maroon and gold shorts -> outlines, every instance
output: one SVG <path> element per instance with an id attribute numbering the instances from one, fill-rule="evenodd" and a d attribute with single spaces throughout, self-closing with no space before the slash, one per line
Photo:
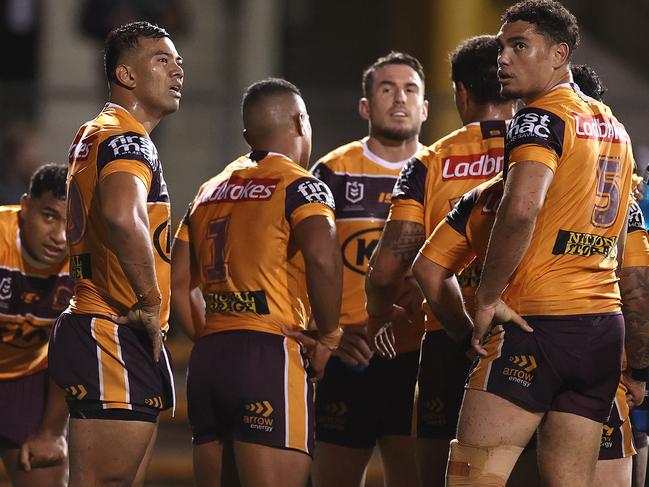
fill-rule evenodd
<path id="1" fill-rule="evenodd" d="M 106 317 L 65 312 L 59 317 L 54 326 L 49 345 L 49 365 L 51 377 L 65 391 L 71 417 L 85 419 L 104 419 L 135 420 L 155 422 L 159 412 L 175 406 L 175 395 L 169 354 L 165 346 L 158 363 L 154 362 L 152 345 L 146 333 L 124 325 L 118 325 Z"/>
<path id="2" fill-rule="evenodd" d="M 609 419 L 603 425 L 599 456 L 599 460 L 608 460 L 625 458 L 636 454 L 631 423 L 629 417 L 629 408 L 626 399 L 627 388 L 619 381 Z"/>
<path id="3" fill-rule="evenodd" d="M 276 448 L 291 449 L 312 455 L 314 437 L 313 386 L 307 377 L 299 344 L 295 340 L 279 335 L 247 330 L 233 330 L 206 335 L 197 340 L 190 359 L 187 380 L 188 411 L 194 445 L 233 438 L 237 440 Z"/>
<path id="4" fill-rule="evenodd" d="M 48 379 L 47 369 L 34 374 L 13 379 L 0 381 L 0 450 L 15 448 L 19 448 L 26 439 L 37 431 L 40 426 L 44 412 L 47 395 Z"/>
<path id="5" fill-rule="evenodd" d="M 624 331 L 624 322 L 621 314 L 524 317 L 533 329 L 534 333 L 527 333 L 514 324 L 509 323 L 494 327 L 484 345 L 489 355 L 480 358 L 475 367 L 470 372 L 466 388 L 491 392 L 512 402 L 529 411 L 536 412 L 558 411 L 575 414 L 602 423 L 608 419 L 621 372 Z"/>

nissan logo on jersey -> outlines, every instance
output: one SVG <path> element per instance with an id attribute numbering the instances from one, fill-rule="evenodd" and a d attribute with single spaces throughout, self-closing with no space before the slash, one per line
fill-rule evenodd
<path id="1" fill-rule="evenodd" d="M 496 175 L 503 169 L 504 157 L 503 149 L 496 149 L 484 154 L 446 157 L 443 161 L 442 176 L 443 180 L 476 179 L 486 179 Z"/>

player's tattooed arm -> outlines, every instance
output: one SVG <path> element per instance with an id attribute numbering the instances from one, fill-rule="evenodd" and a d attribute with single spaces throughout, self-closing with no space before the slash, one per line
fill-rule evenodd
<path id="1" fill-rule="evenodd" d="M 622 269 L 620 276 L 620 285 L 622 300 L 622 307 L 626 325 L 626 334 L 625 343 L 627 359 L 629 367 L 639 369 L 649 367 L 649 267 L 628 267 Z"/>
<path id="2" fill-rule="evenodd" d="M 384 228 L 383 233 L 375 251 L 371 257 L 365 283 L 365 288 L 367 296 L 367 308 L 369 315 L 378 316 L 388 314 L 399 297 L 402 287 L 403 277 L 410 268 L 419 250 L 425 241 L 425 226 L 416 222 L 404 221 L 389 221 Z"/>

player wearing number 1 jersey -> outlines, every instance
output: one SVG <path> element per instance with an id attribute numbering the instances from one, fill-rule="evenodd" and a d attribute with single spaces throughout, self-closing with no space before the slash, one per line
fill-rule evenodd
<path id="1" fill-rule="evenodd" d="M 246 90 L 242 104 L 245 137 L 252 150 L 201 187 L 177 233 L 173 251 L 172 281 L 174 313 L 197 338 L 189 366 L 187 383 L 189 416 L 193 434 L 195 475 L 198 485 L 220 485 L 223 442 L 232 442 L 242 486 L 302 487 L 307 481 L 313 446 L 313 385 L 307 376 L 307 369 L 315 381 L 321 377 L 332 349 L 336 348 L 342 332 L 338 329 L 341 289 L 341 262 L 334 221 L 334 202 L 329 188 L 306 170 L 311 150 L 311 129 L 304 102 L 297 88 L 285 80 L 271 78 L 255 83 Z M 311 314 L 319 331 L 318 341 L 302 334 Z M 193 299 L 195 291 L 202 293 L 205 306 Z M 305 346 L 308 363 L 304 362 L 300 344 Z"/>
<path id="2" fill-rule="evenodd" d="M 521 450 L 539 426 L 539 464 L 542 481 L 550 484 L 584 486 L 592 485 L 599 448 L 602 423 L 607 419 L 620 375 L 623 334 L 619 290 L 616 276 L 618 241 L 624 239 L 633 160 L 629 137 L 608 107 L 582 95 L 570 84 L 569 59 L 579 40 L 576 19 L 560 3 L 548 0 L 527 0 L 507 9 L 498 38 L 500 47 L 498 59 L 501 90 L 506 97 L 521 98 L 527 106 L 516 114 L 506 136 L 505 157 L 509 164 L 504 192 L 489 239 L 480 285 L 476 291 L 473 345 L 482 356 L 477 367 L 472 371 L 460 414 L 457 439 L 452 441 L 447 470 L 447 485 L 504 485 Z M 511 308 L 526 317 L 533 330 L 507 323 L 481 345 L 494 317 L 511 314 Z"/>

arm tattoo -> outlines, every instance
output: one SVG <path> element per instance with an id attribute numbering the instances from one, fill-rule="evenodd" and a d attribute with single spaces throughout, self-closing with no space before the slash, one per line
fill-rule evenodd
<path id="1" fill-rule="evenodd" d="M 419 250 L 425 241 L 425 231 L 424 226 L 418 223 L 406 221 L 393 221 L 386 225 L 383 237 L 383 246 L 395 256 L 403 267 L 408 267 L 411 265 Z"/>
<path id="2" fill-rule="evenodd" d="M 622 308 L 626 325 L 626 337 L 625 342 L 627 358 L 630 367 L 637 368 L 649 367 L 649 267 L 629 267 L 622 269 L 620 277 L 620 285 L 622 300 Z"/>

